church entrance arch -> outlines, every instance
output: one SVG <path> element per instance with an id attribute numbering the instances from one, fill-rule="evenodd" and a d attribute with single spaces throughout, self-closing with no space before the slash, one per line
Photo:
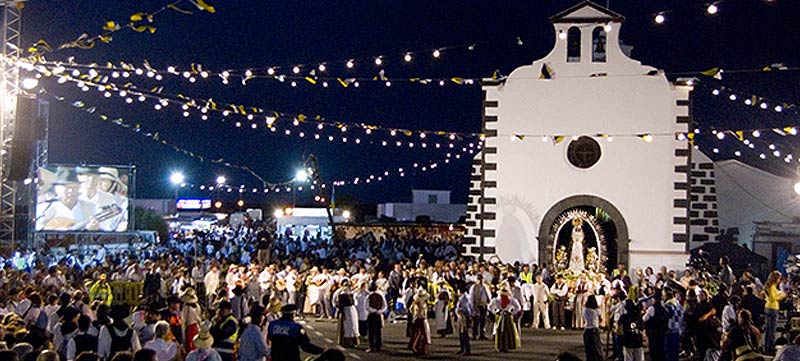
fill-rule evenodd
<path id="1" fill-rule="evenodd" d="M 539 263 L 553 265 L 553 269 L 567 269 L 580 267 L 597 270 L 602 267 L 609 271 L 616 267 L 617 263 L 629 264 L 629 237 L 627 225 L 623 216 L 615 206 L 603 198 L 591 195 L 576 195 L 561 200 L 551 207 L 544 216 L 539 227 L 538 244 Z"/>

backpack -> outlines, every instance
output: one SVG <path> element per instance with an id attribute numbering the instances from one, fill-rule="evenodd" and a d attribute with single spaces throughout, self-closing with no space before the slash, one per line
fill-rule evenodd
<path id="1" fill-rule="evenodd" d="M 114 355 L 119 352 L 130 351 L 132 347 L 131 340 L 133 330 L 128 327 L 125 335 L 119 337 L 115 331 L 115 326 L 109 325 L 107 330 L 111 338 L 110 355 Z"/>

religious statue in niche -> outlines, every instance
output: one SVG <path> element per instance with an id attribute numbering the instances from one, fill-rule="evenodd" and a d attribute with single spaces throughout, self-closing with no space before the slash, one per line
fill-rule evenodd
<path id="1" fill-rule="evenodd" d="M 584 245 L 585 235 L 582 228 L 583 224 L 583 220 L 580 218 L 575 218 L 571 221 L 573 228 L 571 234 L 572 234 L 571 241 L 571 251 L 569 263 L 569 270 L 575 273 L 580 273 L 586 270 L 586 266 L 584 256 Z"/>
<path id="2" fill-rule="evenodd" d="M 581 209 L 574 209 L 564 213 L 554 222 L 552 234 L 555 241 L 554 253 L 556 272 L 565 275 L 568 279 L 575 278 L 581 275 L 589 275 L 606 271 L 603 265 L 604 259 L 601 251 L 604 244 L 604 236 L 600 226 L 594 216 Z"/>

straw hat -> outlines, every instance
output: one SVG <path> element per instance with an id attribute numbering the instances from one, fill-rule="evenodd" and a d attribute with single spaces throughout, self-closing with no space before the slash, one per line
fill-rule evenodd
<path id="1" fill-rule="evenodd" d="M 186 304 L 198 303 L 199 301 L 194 288 L 188 288 L 180 298 L 181 302 L 182 302 Z"/>
<path id="2" fill-rule="evenodd" d="M 206 349 L 210 347 L 214 343 L 214 339 L 207 328 L 201 327 L 197 335 L 193 339 L 195 347 L 199 349 Z"/>
<path id="3" fill-rule="evenodd" d="M 414 298 L 414 302 L 424 303 L 425 302 L 430 298 L 430 295 L 424 290 L 420 290 L 415 294 Z"/>

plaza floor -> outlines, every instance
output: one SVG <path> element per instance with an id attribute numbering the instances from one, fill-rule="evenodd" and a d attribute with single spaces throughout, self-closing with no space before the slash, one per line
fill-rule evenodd
<path id="1" fill-rule="evenodd" d="M 427 360 L 531 360 L 553 361 L 559 353 L 566 351 L 573 353 L 584 359 L 582 331 L 572 330 L 561 331 L 559 330 L 523 329 L 521 337 L 521 348 L 507 353 L 500 353 L 496 351 L 492 340 L 476 341 L 471 341 L 472 349 L 472 355 L 468 357 L 462 357 L 455 354 L 459 351 L 459 343 L 457 335 L 450 335 L 445 338 L 440 338 L 436 335 L 433 336 L 429 354 L 417 358 Z M 406 360 L 415 358 L 407 348 L 408 338 L 405 337 L 405 322 L 400 322 L 393 324 L 386 322 L 383 334 L 384 346 L 381 354 L 366 353 L 367 344 L 365 339 L 356 349 L 341 349 L 345 354 L 348 360 Z M 336 338 L 336 323 L 328 320 L 307 319 L 302 321 L 310 337 L 315 344 L 325 348 L 338 347 L 335 342 Z"/>

